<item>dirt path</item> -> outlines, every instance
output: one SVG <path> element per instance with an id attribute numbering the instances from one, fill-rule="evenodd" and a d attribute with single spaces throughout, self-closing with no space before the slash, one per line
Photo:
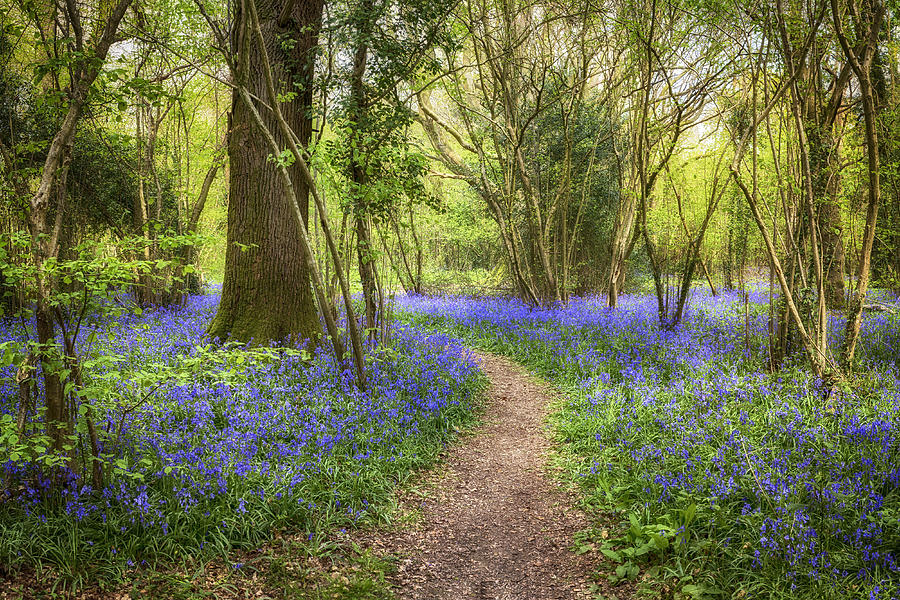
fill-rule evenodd
<path id="1" fill-rule="evenodd" d="M 591 558 L 572 553 L 573 535 L 590 524 L 586 516 L 572 507 L 572 500 L 544 473 L 550 443 L 544 435 L 544 419 L 551 392 L 510 361 L 492 355 L 478 354 L 491 385 L 485 423 L 474 436 L 449 449 L 445 469 L 434 483 L 437 491 L 421 502 L 422 519 L 418 527 L 395 535 L 387 543 L 387 550 L 401 556 L 396 579 L 398 598 L 414 600 L 474 599 L 495 600 L 536 600 L 589 598 Z"/>

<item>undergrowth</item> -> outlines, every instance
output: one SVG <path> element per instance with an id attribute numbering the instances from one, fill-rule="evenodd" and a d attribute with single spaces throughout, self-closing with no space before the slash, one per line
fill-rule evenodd
<path id="1" fill-rule="evenodd" d="M 765 293 L 751 295 L 748 320 L 738 294 L 697 298 L 685 324 L 674 332 L 659 329 L 652 297 L 625 296 L 617 310 L 605 309 L 602 298 L 573 300 L 567 306 L 535 311 L 515 301 L 496 299 L 434 299 L 415 297 L 404 300 L 402 319 L 517 360 L 562 388 L 567 396 L 552 417 L 555 434 L 563 446 L 558 458 L 570 478 L 580 484 L 585 505 L 620 512 L 623 521 L 619 531 L 587 530 L 576 542 L 576 549 L 592 548 L 608 562 L 612 582 L 640 579 L 646 593 L 655 597 L 732 598 L 894 598 L 900 595 L 900 488 L 900 383 L 896 373 L 897 347 L 890 344 L 900 330 L 900 319 L 879 314 L 868 317 L 864 325 L 861 373 L 834 396 L 795 359 L 775 374 L 767 370 Z"/>
<path id="2" fill-rule="evenodd" d="M 113 586 L 174 565 L 201 565 L 211 558 L 227 561 L 234 551 L 259 548 L 281 531 L 292 531 L 306 540 L 313 554 L 335 528 L 381 519 L 395 489 L 417 469 L 434 463 L 445 444 L 475 419 L 484 379 L 467 349 L 441 336 L 398 325 L 389 347 L 369 351 L 369 388 L 363 393 L 355 388 L 352 373 L 323 350 L 309 354 L 298 349 L 214 347 L 205 342 L 204 330 L 215 309 L 217 297 L 195 297 L 185 309 L 152 311 L 123 317 L 115 325 L 98 323 L 86 364 L 87 389 L 102 390 L 92 399 L 107 468 L 105 486 L 95 490 L 77 469 L 55 483 L 19 449 L 22 440 L 0 444 L 0 469 L 4 476 L 0 502 L 0 562 L 7 578 L 34 571 L 46 589 L 73 590 L 88 585 Z M 15 370 L 1 372 L 0 416 L 16 414 Z M 21 335 L 14 322 L 4 324 L 3 339 L 14 340 Z M 32 430 L 41 428 L 41 413 L 29 416 Z"/>

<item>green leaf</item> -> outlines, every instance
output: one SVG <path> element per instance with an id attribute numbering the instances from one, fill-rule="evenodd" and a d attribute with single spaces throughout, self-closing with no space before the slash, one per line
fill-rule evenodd
<path id="1" fill-rule="evenodd" d="M 650 544 L 643 544 L 636 548 L 634 552 L 634 556 L 641 556 L 646 555 L 654 547 Z"/>
<path id="2" fill-rule="evenodd" d="M 649 535 L 653 543 L 657 549 L 662 550 L 666 550 L 669 546 L 669 540 L 664 536 L 651 532 Z"/>
<path id="3" fill-rule="evenodd" d="M 638 530 L 642 529 L 641 525 L 636 516 L 634 513 L 629 513 L 628 518 L 631 525 Z"/>
<path id="4" fill-rule="evenodd" d="M 703 589 L 701 586 L 690 584 L 682 587 L 682 593 L 686 594 L 694 598 L 698 598 L 702 597 L 703 593 Z"/>
<path id="5" fill-rule="evenodd" d="M 606 547 L 601 547 L 601 553 L 608 558 L 616 562 L 622 562 L 623 558 L 619 553 L 611 549 Z"/>

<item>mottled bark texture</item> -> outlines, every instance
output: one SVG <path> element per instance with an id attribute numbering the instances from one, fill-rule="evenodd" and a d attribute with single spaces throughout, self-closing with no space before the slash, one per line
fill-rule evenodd
<path id="1" fill-rule="evenodd" d="M 320 329 L 298 227 L 285 198 L 285 191 L 265 138 L 254 124 L 248 109 L 235 93 L 230 118 L 228 153 L 230 166 L 226 261 L 221 303 L 209 330 L 212 337 L 260 343 L 296 338 L 312 339 Z M 323 0 L 299 0 L 293 4 L 289 17 L 281 20 L 283 27 L 278 24 L 282 3 L 271 0 L 259 0 L 257 4 L 263 36 L 279 94 L 291 94 L 290 101 L 280 104 L 283 116 L 303 145 L 307 144 L 311 136 L 312 70 L 323 10 Z M 242 43 L 237 26 L 232 41 L 236 58 L 235 77 L 244 83 L 254 98 L 266 98 L 262 51 L 257 43 Z M 308 218 L 309 188 L 298 164 L 294 162 L 288 169 L 304 219 Z M 262 118 L 281 148 L 289 146 L 272 111 L 261 103 L 256 103 Z M 234 23 L 242 21 L 238 14 Z"/>

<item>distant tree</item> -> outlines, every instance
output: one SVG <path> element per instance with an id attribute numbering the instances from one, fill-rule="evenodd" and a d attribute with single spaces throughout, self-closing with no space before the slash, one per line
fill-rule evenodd
<path id="1" fill-rule="evenodd" d="M 669 268 L 648 224 L 648 215 L 659 192 L 658 187 L 687 134 L 701 122 L 709 120 L 708 106 L 716 90 L 733 71 L 732 61 L 722 53 L 715 15 L 707 12 L 704 6 L 681 0 L 646 0 L 623 3 L 623 18 L 629 41 L 626 55 L 633 65 L 632 85 L 636 88 L 635 98 L 629 105 L 628 139 L 620 151 L 625 169 L 622 196 L 613 234 L 607 295 L 608 305 L 615 308 L 625 272 L 625 264 L 639 236 L 647 255 L 657 300 L 660 323 L 667 327 L 677 325 L 683 316 L 693 278 L 700 263 L 700 248 L 724 189 L 716 172 L 703 220 L 695 232 L 684 226 L 687 246 L 678 276 L 681 280 L 674 291 L 668 287 Z M 681 50 L 686 47 L 692 47 L 690 58 L 686 58 Z"/>
<path id="2" fill-rule="evenodd" d="M 467 33 L 464 49 L 447 57 L 449 77 L 439 86 L 423 90 L 418 96 L 419 119 L 438 158 L 451 175 L 468 183 L 481 197 L 498 226 L 500 241 L 514 290 L 524 301 L 537 306 L 568 297 L 578 229 L 582 229 L 591 183 L 582 173 L 596 170 L 596 155 L 577 148 L 589 139 L 588 145 L 604 148 L 609 135 L 608 123 L 617 121 L 615 107 L 593 122 L 593 132 L 579 128 L 586 123 L 582 113 L 593 109 L 588 105 L 617 107 L 622 75 L 619 64 L 605 64 L 604 57 L 617 56 L 621 48 L 612 8 L 599 10 L 591 2 L 562 5 L 531 0 L 471 0 L 460 5 L 457 20 Z M 540 127 L 554 121 L 559 130 L 553 142 L 552 164 L 541 154 L 552 135 Z"/>

